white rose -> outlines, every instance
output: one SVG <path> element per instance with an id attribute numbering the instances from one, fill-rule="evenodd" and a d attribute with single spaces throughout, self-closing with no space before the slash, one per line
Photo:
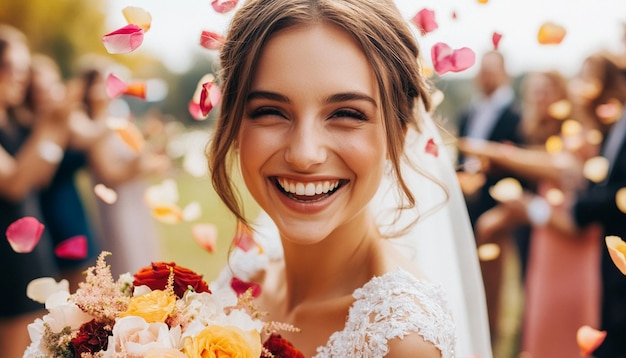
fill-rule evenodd
<path id="1" fill-rule="evenodd" d="M 92 320 L 91 316 L 83 311 L 74 303 L 67 300 L 70 296 L 68 292 L 60 291 L 49 296 L 46 302 L 46 307 L 49 311 L 49 313 L 43 317 L 43 321 L 49 325 L 53 333 L 60 333 L 64 328 L 69 326 L 71 330 L 75 330 L 79 329 L 81 325 Z"/>
<path id="2" fill-rule="evenodd" d="M 118 352 L 141 355 L 150 350 L 155 351 L 161 350 L 178 349 L 180 345 L 180 341 L 181 331 L 179 326 L 170 329 L 164 322 L 148 323 L 142 318 L 135 316 L 127 316 L 117 320 L 113 328 L 112 335 L 109 339 L 109 343 L 106 352 L 105 357 L 114 356 Z"/>

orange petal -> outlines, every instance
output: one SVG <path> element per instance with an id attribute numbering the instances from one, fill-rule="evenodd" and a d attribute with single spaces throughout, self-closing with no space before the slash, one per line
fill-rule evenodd
<path id="1" fill-rule="evenodd" d="M 139 81 L 128 84 L 126 89 L 123 94 L 139 98 L 145 100 L 146 98 L 147 86 L 145 82 L 143 81 Z"/>
<path id="2" fill-rule="evenodd" d="M 579 328 L 576 336 L 577 342 L 583 356 L 588 356 L 600 346 L 604 340 L 606 336 L 607 332 L 598 330 L 586 325 Z"/>
<path id="3" fill-rule="evenodd" d="M 116 202 L 117 198 L 117 194 L 115 190 L 111 189 L 100 183 L 101 184 L 96 184 L 94 187 L 94 194 L 104 202 L 108 204 L 112 204 Z"/>
<path id="4" fill-rule="evenodd" d="M 567 100 L 561 100 L 551 104 L 548 109 L 549 115 L 556 119 L 564 120 L 570 115 L 572 108 L 571 103 Z"/>
<path id="5" fill-rule="evenodd" d="M 609 167 L 609 161 L 604 157 L 600 156 L 596 156 L 587 160 L 584 164 L 583 169 L 583 173 L 586 178 L 591 181 L 597 183 L 602 182 L 606 177 L 608 173 Z"/>
<path id="6" fill-rule="evenodd" d="M 620 237 L 616 236 L 605 236 L 605 242 L 607 247 L 611 258 L 616 267 L 626 276 L 626 244 Z"/>
<path id="7" fill-rule="evenodd" d="M 616 194 L 616 204 L 618 208 L 622 213 L 626 214 L 626 187 L 619 189 Z"/>
<path id="8" fill-rule="evenodd" d="M 565 36 L 566 32 L 565 28 L 557 24 L 550 22 L 545 22 L 540 28 L 537 36 L 539 44 L 548 45 L 553 45 L 560 44 Z"/>
<path id="9" fill-rule="evenodd" d="M 509 177 L 510 178 L 505 178 L 499 181 L 493 186 L 489 190 L 489 194 L 496 200 L 502 202 L 514 200 L 521 198 L 523 191 L 522 187 L 520 183 L 517 179 Z"/>
<path id="10" fill-rule="evenodd" d="M 481 4 L 485 4 L 488 3 L 488 0 L 477 0 L 477 2 Z"/>
<path id="11" fill-rule="evenodd" d="M 142 29 L 145 33 L 150 29 L 151 25 L 152 17 L 150 13 L 142 8 L 138 7 L 130 6 L 126 6 L 122 11 L 123 14 L 128 24 L 132 24 L 136 25 Z"/>
<path id="12" fill-rule="evenodd" d="M 162 204 L 164 205 L 157 205 L 152 207 L 152 213 L 155 218 L 160 221 L 167 224 L 175 224 L 181 222 L 183 219 L 183 214 L 181 209 L 176 205 L 168 205 Z"/>
<path id="13" fill-rule="evenodd" d="M 217 228 L 214 224 L 202 223 L 200 224 L 196 224 L 192 226 L 192 236 L 196 242 L 203 248 L 210 253 L 214 253 L 216 250 L 217 232 Z"/>

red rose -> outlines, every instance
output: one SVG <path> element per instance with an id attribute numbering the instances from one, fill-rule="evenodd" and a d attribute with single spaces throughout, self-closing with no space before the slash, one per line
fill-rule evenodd
<path id="1" fill-rule="evenodd" d="M 134 275 L 134 280 L 133 285 L 138 286 L 145 285 L 149 287 L 153 290 L 163 290 L 166 288 L 171 269 L 173 270 L 174 278 L 174 292 L 181 299 L 189 286 L 197 293 L 206 292 L 211 293 L 207 283 L 203 280 L 202 276 L 184 267 L 178 266 L 174 263 L 157 262 L 141 269 Z"/>
<path id="2" fill-rule="evenodd" d="M 283 338 L 277 334 L 271 334 L 265 342 L 263 346 L 269 351 L 276 357 L 285 358 L 304 358 L 304 354 L 297 349 L 287 340 Z"/>
<path id="3" fill-rule="evenodd" d="M 105 328 L 108 324 L 101 322 L 96 322 L 94 319 L 81 326 L 76 337 L 71 340 L 71 345 L 74 351 L 74 357 L 81 357 L 83 352 L 92 354 L 98 352 L 107 348 L 108 344 L 108 337 L 112 334 L 111 330 Z"/>

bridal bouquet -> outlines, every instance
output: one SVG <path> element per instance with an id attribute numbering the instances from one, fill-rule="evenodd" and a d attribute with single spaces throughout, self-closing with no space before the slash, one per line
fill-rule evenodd
<path id="1" fill-rule="evenodd" d="M 70 295 L 67 280 L 57 282 L 50 278 L 36 279 L 29 285 L 27 295 L 35 300 L 44 303 L 49 313 L 28 325 L 31 343 L 24 354 L 24 358 L 54 357 L 153 358 L 228 357 L 304 357 L 291 344 L 276 333 L 278 329 L 295 330 L 292 326 L 274 322 L 264 322 L 253 303 L 252 288 L 239 294 L 229 288 L 213 293 L 201 276 L 190 270 L 172 263 L 154 263 L 132 275 L 127 273 L 114 280 L 104 258 L 111 253 L 103 252 L 99 257 L 95 266 L 87 269 L 85 281 L 80 283 L 75 293 Z M 263 344 L 261 334 L 266 334 L 270 337 Z"/>

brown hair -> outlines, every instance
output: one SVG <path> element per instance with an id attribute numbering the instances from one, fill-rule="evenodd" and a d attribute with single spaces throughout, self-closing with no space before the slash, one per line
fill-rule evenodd
<path id="1" fill-rule="evenodd" d="M 223 94 L 221 108 L 213 139 L 210 145 L 209 162 L 213 186 L 226 205 L 235 215 L 239 221 L 248 225 L 230 176 L 230 171 L 234 162 L 233 149 L 240 127 L 246 100 L 258 61 L 265 44 L 272 35 L 279 31 L 296 25 L 326 23 L 337 27 L 351 35 L 360 46 L 369 60 L 379 88 L 389 155 L 398 183 L 408 202 L 408 207 L 415 207 L 415 199 L 400 174 L 400 161 L 402 156 L 406 131 L 410 126 L 419 129 L 417 103 L 421 99 L 426 110 L 430 110 L 430 99 L 426 80 L 422 73 L 418 59 L 420 55 L 419 48 L 409 27 L 391 0 L 249 0 L 234 16 L 220 55 L 221 72 L 220 77 Z"/>

